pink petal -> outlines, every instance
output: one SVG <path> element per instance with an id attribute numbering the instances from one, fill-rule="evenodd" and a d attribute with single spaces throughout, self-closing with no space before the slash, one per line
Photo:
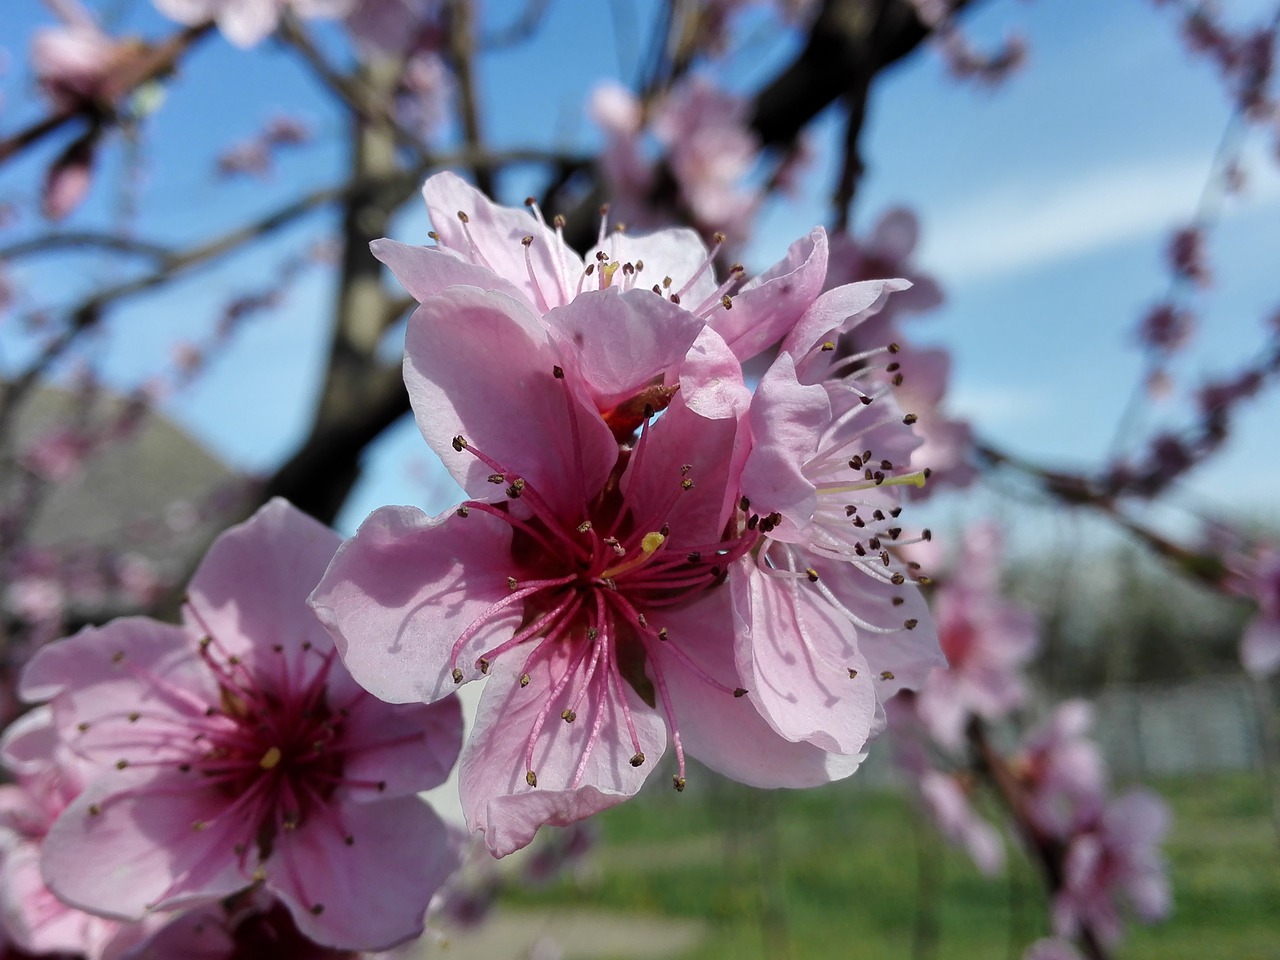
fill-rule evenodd
<path id="1" fill-rule="evenodd" d="M 917 219 L 909 209 L 896 207 L 887 211 L 880 219 L 873 231 L 868 245 L 875 253 L 878 258 L 891 262 L 898 262 L 906 259 L 914 250 L 918 241 L 919 228 Z"/>
<path id="2" fill-rule="evenodd" d="M 890 293 L 908 287 L 905 280 L 873 280 L 844 285 L 822 294 L 807 309 L 783 341 L 782 350 L 794 356 L 797 362 L 846 323 L 852 326 L 879 311 Z"/>
<path id="3" fill-rule="evenodd" d="M 416 508 L 387 506 L 368 516 L 352 539 L 343 544 L 309 600 L 319 618 L 332 635 L 344 663 L 356 680 L 374 695 L 392 703 L 435 702 L 454 693 L 451 651 L 456 638 L 490 606 L 510 596 L 510 526 L 477 510 L 465 519 L 453 513 L 432 520 Z M 462 652 L 457 665 L 468 679 L 480 676 L 475 659 L 513 633 L 522 619 L 518 604 L 493 619 Z"/>
<path id="4" fill-rule="evenodd" d="M 662 717 L 642 701 L 628 685 L 623 701 L 611 684 L 607 696 L 587 695 L 577 709 L 575 722 L 567 723 L 559 717 L 571 699 L 565 694 L 552 704 L 532 755 L 537 787 L 528 785 L 527 748 L 531 731 L 553 688 L 571 665 L 567 646 L 559 643 L 549 655 L 527 669 L 531 681 L 523 688 L 519 683 L 520 671 L 500 662 L 487 682 L 470 739 L 460 764 L 460 792 L 469 831 L 482 836 L 493 855 L 501 857 L 528 844 L 541 824 L 566 825 L 624 801 L 637 792 L 665 750 L 666 732 Z M 645 762 L 633 767 L 630 762 L 636 751 L 626 726 L 625 715 L 629 711 Z M 599 728 L 580 776 L 576 775 L 597 723 Z"/>
<path id="5" fill-rule="evenodd" d="M 383 784 L 380 790 L 354 792 L 350 799 L 384 799 L 431 789 L 443 783 L 453 769 L 462 745 L 463 723 L 460 701 L 455 695 L 430 704 L 390 705 L 370 695 L 359 699 L 350 707 L 345 721 L 342 748 L 345 753 L 344 778 Z"/>
<path id="6" fill-rule="evenodd" d="M 782 339 L 821 293 L 827 270 L 828 246 L 825 230 L 820 227 L 791 245 L 785 257 L 766 272 L 748 282 L 733 298 L 731 309 L 717 312 L 712 316 L 711 325 L 725 340 L 739 360 L 746 361 Z"/>
<path id="7" fill-rule="evenodd" d="M 194 652 L 198 640 L 180 628 L 142 617 L 120 618 L 100 628 L 86 628 L 74 636 L 42 647 L 32 658 L 22 676 L 19 695 L 32 702 L 58 698 L 53 711 L 60 734 L 76 751 L 110 765 L 123 756 L 133 760 L 150 754 L 151 747 L 138 747 L 138 730 L 126 722 L 126 712 L 137 711 L 146 723 L 184 723 L 220 699 L 214 678 Z"/>
<path id="8" fill-rule="evenodd" d="M 329 637 L 306 608 L 305 600 L 325 572 L 342 538 L 281 498 L 273 498 L 245 522 L 227 530 L 217 538 L 198 567 L 187 589 L 191 612 L 186 615 L 192 631 L 201 634 L 207 629 L 225 653 L 239 657 L 251 666 L 260 656 L 279 657 L 270 648 L 277 643 L 290 655 L 308 643 L 324 651 L 330 647 Z M 264 672 L 271 668 L 258 661 Z"/>
<path id="9" fill-rule="evenodd" d="M 736 646 L 738 671 L 751 700 L 772 727 L 787 740 L 808 742 L 841 755 L 860 755 L 883 723 L 877 708 L 876 679 L 858 648 L 857 632 L 807 579 L 769 577 L 750 560 L 737 563 L 730 576 L 738 635 Z"/>
<path id="10" fill-rule="evenodd" d="M 187 775 L 167 770 L 155 775 L 111 770 L 87 788 L 54 823 L 43 845 L 43 870 L 46 883 L 62 901 L 79 908 L 117 919 L 138 919 L 153 908 L 166 909 L 186 903 L 224 897 L 249 885 L 256 863 L 252 852 L 247 853 L 243 870 L 232 850 L 233 839 L 243 833 L 243 823 L 232 813 L 218 819 L 231 801 L 215 788 L 202 788 Z M 208 823 L 207 829 L 195 829 L 196 823 Z"/>
<path id="11" fill-rule="evenodd" d="M 523 291 L 523 299 L 541 311 L 567 303 L 572 297 L 583 271 L 583 261 L 554 231 L 539 222 L 526 211 L 497 205 L 477 189 L 450 172 L 442 172 L 428 179 L 421 190 L 440 244 L 513 283 Z M 534 239 L 526 250 L 532 266 L 532 277 L 522 241 L 528 235 Z M 459 212 L 466 214 L 468 222 L 464 224 L 458 216 Z"/>
<path id="12" fill-rule="evenodd" d="M 802 531 L 809 527 L 817 502 L 816 486 L 803 472 L 803 467 L 815 454 L 824 428 L 831 422 L 832 415 L 828 392 L 819 384 L 804 385 L 798 381 L 792 357 L 782 352 L 759 382 L 749 410 L 754 444 L 743 468 L 741 489 L 756 511 L 764 515 L 776 511 L 789 521 L 792 531 Z M 793 539 L 785 528 L 778 531 L 778 538 Z"/>
<path id="13" fill-rule="evenodd" d="M 422 934 L 425 911 L 432 896 L 457 865 L 444 824 L 425 802 L 411 795 L 378 803 L 350 805 L 339 810 L 340 830 L 332 823 L 317 819 L 277 839 L 277 848 L 263 866 L 267 886 L 287 905 L 300 931 L 314 942 L 343 949 L 384 950 Z"/>
<path id="14" fill-rule="evenodd" d="M 684 356 L 704 325 L 702 320 L 661 296 L 644 289 L 624 291 L 611 287 L 578 295 L 571 303 L 548 312 L 544 319 L 565 355 L 574 365 L 601 412 L 630 399 Z"/>
<path id="15" fill-rule="evenodd" d="M 750 405 L 752 395 L 745 385 L 742 366 L 719 335 L 709 327 L 704 327 L 683 359 L 680 368 L 680 397 L 689 409 L 704 418 L 740 420 Z"/>
<path id="16" fill-rule="evenodd" d="M 555 379 L 552 371 L 563 362 L 538 318 L 512 297 L 465 287 L 454 287 L 424 303 L 410 319 L 406 339 L 405 380 L 420 430 L 452 474 L 471 495 L 482 500 L 502 493 L 487 481 L 493 470 L 470 453 L 454 449 L 454 437 L 461 435 L 483 453 L 520 474 L 558 508 L 580 512 L 583 489 L 594 494 L 604 483 L 616 462 L 617 446 L 610 430 L 597 413 L 569 401 L 566 382 Z M 572 407 L 579 447 L 575 451 Z"/>
<path id="17" fill-rule="evenodd" d="M 475 264 L 446 248 L 414 246 L 383 238 L 372 241 L 370 248 L 374 256 L 388 267 L 409 294 L 421 302 L 442 292 L 450 286 L 465 285 L 501 292 L 520 300 L 528 301 L 525 291 L 505 278 L 496 275 L 486 267 Z"/>
<path id="18" fill-rule="evenodd" d="M 63 904 L 45 886 L 40 869 L 40 847 L 32 842 L 8 845 L 0 862 L 0 927 L 14 944 L 31 954 L 96 954 L 102 943 L 117 927 L 116 922 L 91 915 Z"/>
<path id="19" fill-rule="evenodd" d="M 650 675 L 660 671 L 673 703 L 675 722 L 687 753 L 715 771 L 747 785 L 761 787 L 809 787 L 850 776 L 864 756 L 842 756 L 808 743 L 785 740 L 762 718 L 749 696 L 734 697 L 731 690 L 740 683 L 733 658 L 732 622 L 728 592 L 720 589 L 685 607 L 665 612 L 663 619 L 670 639 L 659 650 L 656 668 L 650 666 Z M 695 672 L 670 649 L 676 647 L 699 668 Z M 725 690 L 708 684 L 704 677 L 710 677 Z"/>

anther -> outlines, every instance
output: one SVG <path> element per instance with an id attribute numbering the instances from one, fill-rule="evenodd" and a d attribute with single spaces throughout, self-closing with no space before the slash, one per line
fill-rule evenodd
<path id="1" fill-rule="evenodd" d="M 724 309 L 728 310 L 732 308 L 732 298 L 727 294 L 721 298 L 721 303 Z"/>
<path id="2" fill-rule="evenodd" d="M 276 746 L 271 746 L 263 755 L 259 761 L 260 768 L 267 770 L 272 769 L 278 765 L 282 758 L 282 751 Z"/>
<path id="3" fill-rule="evenodd" d="M 463 211 L 459 210 L 457 213 L 457 217 L 462 223 L 467 224 L 469 223 L 469 216 Z"/>
<path id="4" fill-rule="evenodd" d="M 486 676 L 492 663 L 487 659 L 482 657 L 477 660 L 477 665 L 483 675 L 484 673 Z"/>
<path id="5" fill-rule="evenodd" d="M 455 435 L 452 440 L 452 446 L 456 452 L 461 452 L 467 448 L 468 444 L 465 438 L 461 435 Z"/>
<path id="6" fill-rule="evenodd" d="M 645 755 L 641 752 L 637 752 L 629 761 L 633 767 L 638 767 L 644 763 L 645 759 Z"/>
<path id="7" fill-rule="evenodd" d="M 744 688 L 736 688 L 733 692 L 733 696 L 736 698 L 741 698 L 747 694 L 747 690 Z"/>
<path id="8" fill-rule="evenodd" d="M 666 627 L 663 627 L 658 630 L 657 635 L 659 640 L 664 642 L 668 640 L 668 631 Z"/>
<path id="9" fill-rule="evenodd" d="M 892 680 L 896 677 L 893 672 L 888 670 L 884 670 L 879 675 L 880 679 L 885 681 Z"/>
<path id="10" fill-rule="evenodd" d="M 902 585 L 905 581 L 905 576 L 899 572 L 895 572 L 891 577 L 891 582 L 895 585 Z"/>
<path id="11" fill-rule="evenodd" d="M 452 672 L 452 679 L 455 684 L 461 684 L 463 681 L 463 674 L 461 670 L 455 667 Z"/>
<path id="12" fill-rule="evenodd" d="M 488 475 L 487 479 L 489 483 L 497 485 L 503 484 L 505 481 L 505 475 L 498 473 Z"/>
<path id="13" fill-rule="evenodd" d="M 677 792 L 683 792 L 686 785 L 686 778 L 677 775 L 673 777 L 673 786 Z"/>
<path id="14" fill-rule="evenodd" d="M 820 350 L 823 352 L 830 352 L 835 350 L 836 346 L 835 342 L 829 340 L 822 343 Z"/>
<path id="15" fill-rule="evenodd" d="M 571 709 L 565 709 L 561 715 L 561 719 L 568 723 L 573 723 L 577 717 L 576 712 Z"/>
<path id="16" fill-rule="evenodd" d="M 906 600 L 901 596 L 894 596 L 891 600 L 892 606 L 901 606 Z"/>
<path id="17" fill-rule="evenodd" d="M 530 675 L 526 673 L 520 677 L 519 685 L 523 688 L 528 686 L 531 681 Z"/>
<path id="18" fill-rule="evenodd" d="M 588 640 L 593 642 L 599 637 L 599 630 L 595 627 L 589 627 L 586 632 L 586 636 Z"/>
<path id="19" fill-rule="evenodd" d="M 917 422 L 918 418 L 916 414 L 912 413 L 908 413 L 903 417 L 902 422 L 906 425 L 912 425 Z"/>
<path id="20" fill-rule="evenodd" d="M 506 492 L 508 497 L 512 499 L 516 499 L 520 497 L 527 483 L 521 478 L 516 478 L 508 487 Z"/>
<path id="21" fill-rule="evenodd" d="M 115 767 L 119 770 L 123 770 L 127 768 L 129 764 L 127 760 L 123 758 L 115 762 Z"/>
<path id="22" fill-rule="evenodd" d="M 465 503 L 457 508 L 456 513 L 460 518 L 465 518 L 469 516 L 469 508 Z"/>
<path id="23" fill-rule="evenodd" d="M 100 805 L 96 803 L 93 803 L 88 806 L 88 812 L 90 816 L 96 816 L 100 815 L 101 811 Z"/>
<path id="24" fill-rule="evenodd" d="M 522 245 L 529 248 L 532 244 L 534 239 L 532 235 L 525 235 L 521 240 Z"/>
<path id="25" fill-rule="evenodd" d="M 897 373 L 892 377 L 891 382 L 893 386 L 900 386 L 904 382 L 904 378 L 901 373 Z"/>
<path id="26" fill-rule="evenodd" d="M 742 496 L 739 501 L 739 508 L 745 512 L 749 510 L 750 506 L 750 501 L 746 496 Z"/>
<path id="27" fill-rule="evenodd" d="M 918 622 L 915 618 L 905 620 L 903 625 L 905 629 L 910 630 L 914 629 L 917 626 Z"/>
<path id="28" fill-rule="evenodd" d="M 897 372 L 900 368 L 900 364 L 897 362 L 892 362 L 885 367 L 887 372 Z"/>
<path id="29" fill-rule="evenodd" d="M 518 581 L 513 577 L 507 577 L 507 583 L 510 590 L 516 590 L 518 586 Z"/>
<path id="30" fill-rule="evenodd" d="M 553 367 L 553 377 L 556 379 L 564 379 L 564 371 L 558 364 Z"/>
<path id="31" fill-rule="evenodd" d="M 887 349 L 889 353 L 894 354 L 898 353 L 901 348 L 899 344 L 895 342 L 888 343 Z"/>
<path id="32" fill-rule="evenodd" d="M 848 668 L 848 675 L 850 679 L 855 679 L 859 676 L 859 671 L 854 668 Z"/>
<path id="33" fill-rule="evenodd" d="M 923 575 L 919 575 L 915 577 L 915 582 L 920 585 L 928 585 L 933 582 L 931 578 L 927 576 Z"/>
<path id="34" fill-rule="evenodd" d="M 428 236 L 431 240 L 439 242 L 440 236 L 436 231 L 432 230 L 433 231 L 428 231 Z"/>
<path id="35" fill-rule="evenodd" d="M 125 655 L 124 651 L 117 651 L 111 658 L 113 664 L 119 664 L 125 659 Z"/>
<path id="36" fill-rule="evenodd" d="M 693 488 L 694 484 L 691 479 L 686 478 L 681 481 L 681 485 L 682 489 L 686 491 Z"/>
<path id="37" fill-rule="evenodd" d="M 537 777 L 535 771 L 530 770 L 526 772 L 526 783 L 531 787 L 537 787 Z"/>
<path id="38" fill-rule="evenodd" d="M 679 305 L 681 301 L 679 294 L 674 293 L 669 296 L 670 302 L 676 305 Z"/>
<path id="39" fill-rule="evenodd" d="M 819 576 L 816 570 L 811 567 L 805 571 L 807 577 L 811 583 L 817 583 L 819 580 Z"/>
<path id="40" fill-rule="evenodd" d="M 324 905 L 320 903 L 316 903 L 309 908 L 309 912 L 314 915 L 317 916 L 321 915 L 324 911 Z"/>
<path id="41" fill-rule="evenodd" d="M 77 731 L 82 733 L 88 731 L 90 728 L 90 724 L 86 721 L 81 721 L 76 726 Z"/>
<path id="42" fill-rule="evenodd" d="M 592 528 L 592 522 L 589 520 L 585 520 L 576 527 L 578 533 L 588 533 Z"/>

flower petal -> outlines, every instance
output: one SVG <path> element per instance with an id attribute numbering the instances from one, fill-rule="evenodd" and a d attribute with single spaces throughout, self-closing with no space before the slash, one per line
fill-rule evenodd
<path id="1" fill-rule="evenodd" d="M 424 801 L 412 795 L 374 804 L 347 805 L 338 814 L 341 830 L 334 821 L 316 819 L 278 838 L 276 849 L 263 866 L 267 885 L 288 907 L 300 931 L 314 942 L 341 949 L 384 950 L 422 934 L 424 916 L 431 897 L 458 865 L 444 823 Z"/>
<path id="2" fill-rule="evenodd" d="M 518 299 L 527 300 L 526 292 L 505 278 L 497 275 L 486 267 L 472 263 L 447 248 L 410 245 L 384 238 L 371 241 L 370 248 L 374 256 L 388 267 L 409 294 L 421 302 L 442 292 L 450 286 L 465 285 L 501 292 Z"/>
<path id="3" fill-rule="evenodd" d="M 362 686 L 379 698 L 393 703 L 434 702 L 454 692 L 452 647 L 463 631 L 492 605 L 510 597 L 510 526 L 478 510 L 465 519 L 453 513 L 432 519 L 415 508 L 389 506 L 378 509 L 366 519 L 352 539 L 343 544 L 309 600 L 322 624 L 331 632 L 345 666 Z M 459 655 L 457 667 L 470 680 L 480 676 L 475 657 L 515 632 L 522 616 L 519 604 L 494 616 Z"/>
<path id="4" fill-rule="evenodd" d="M 344 779 L 380 783 L 379 790 L 357 791 L 349 794 L 352 800 L 366 799 L 378 800 L 431 789 L 445 782 L 454 766 L 462 745 L 463 721 L 460 701 L 456 695 L 428 704 L 388 704 L 372 696 L 358 698 L 349 709 L 343 725 Z"/>
<path id="5" fill-rule="evenodd" d="M 557 684 L 575 664 L 571 644 L 562 643 L 526 670 L 531 682 L 521 687 L 519 669 L 496 668 L 482 695 L 474 728 L 460 765 L 460 793 L 469 831 L 482 835 L 492 854 L 501 857 L 528 844 L 541 824 L 565 825 L 615 805 L 635 795 L 665 750 L 666 732 L 662 718 L 626 685 L 621 698 L 612 682 L 601 692 L 602 673 L 595 676 L 592 690 L 576 709 L 576 719 L 569 724 L 560 717 L 577 685 L 571 682 L 558 697 L 553 695 Z M 528 785 L 528 743 L 538 716 L 545 711 L 546 717 L 531 756 L 537 787 Z M 635 728 L 644 762 L 634 767 L 630 761 L 637 752 L 625 724 L 628 712 Z"/>

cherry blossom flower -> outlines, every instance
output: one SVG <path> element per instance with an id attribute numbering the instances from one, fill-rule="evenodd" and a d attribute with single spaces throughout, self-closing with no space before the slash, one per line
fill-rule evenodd
<path id="1" fill-rule="evenodd" d="M 953 576 L 936 590 L 932 606 L 942 650 L 950 667 L 933 671 L 917 696 L 917 711 L 932 737 L 944 747 L 954 750 L 962 747 L 967 722 L 973 715 L 994 721 L 1022 704 L 1027 694 L 1020 673 L 1039 643 L 1034 616 L 1029 610 L 1001 598 L 999 579 L 1000 536 L 992 524 L 985 524 L 969 529 Z"/>
<path id="2" fill-rule="evenodd" d="M 1127 903 L 1141 922 L 1154 922 L 1167 916 L 1171 908 L 1170 887 L 1159 847 L 1170 827 L 1170 812 L 1164 801 L 1151 791 L 1135 789 L 1108 803 L 1095 829 L 1080 832 L 1071 840 L 1065 860 L 1063 882 L 1053 901 L 1054 928 L 1061 935 L 1070 936 L 1087 927 L 1106 945 L 1115 945 L 1123 936 L 1120 902 Z"/>
<path id="3" fill-rule="evenodd" d="M 1003 843 L 999 831 L 975 812 L 963 788 L 956 777 L 934 770 L 928 770 L 918 784 L 921 798 L 932 820 L 947 840 L 964 849 L 977 867 L 985 876 L 995 876 L 1003 871 L 1005 859 Z"/>
<path id="4" fill-rule="evenodd" d="M 1249 563 L 1250 569 L 1240 585 L 1242 592 L 1252 597 L 1258 606 L 1257 614 L 1246 628 L 1240 647 L 1241 660 L 1246 670 L 1253 676 L 1268 677 L 1280 669 L 1280 550 L 1265 547 Z"/>
<path id="5" fill-rule="evenodd" d="M 1013 763 L 1028 791 L 1028 813 L 1034 828 L 1051 837 L 1065 840 L 1096 822 L 1104 807 L 1106 791 L 1106 768 L 1097 745 L 1087 737 L 1093 717 L 1091 704 L 1082 700 L 1072 700 L 1061 703 L 1050 717 L 1026 736 Z"/>
<path id="6" fill-rule="evenodd" d="M 284 902 L 302 934 L 319 943 L 342 948 L 383 948 L 420 934 L 427 902 L 452 866 L 444 825 L 414 793 L 442 783 L 458 751 L 462 723 L 456 698 L 431 706 L 392 707 L 363 692 L 343 669 L 329 638 L 303 602 L 333 555 L 339 537 L 280 500 L 273 500 L 248 521 L 218 537 L 190 583 L 182 627 L 136 617 L 120 619 L 42 648 L 26 668 L 20 692 L 29 699 L 50 701 L 59 734 L 94 772 L 47 833 L 43 850 L 44 877 L 60 900 L 122 920 L 223 897 L 257 884 Z"/>
<path id="7" fill-rule="evenodd" d="M 92 16 L 76 0 L 61 0 L 54 8 L 64 22 L 61 26 L 39 29 L 33 36 L 31 48 L 31 65 L 39 88 L 56 108 L 69 112 L 88 106 L 107 107 L 123 93 L 121 80 L 137 57 L 145 51 L 145 45 L 137 39 L 118 40 L 103 32 Z"/>
<path id="8" fill-rule="evenodd" d="M 542 220 L 493 204 L 452 175 L 439 175 L 423 188 L 439 246 L 422 249 L 380 240 L 373 249 L 422 304 L 409 322 L 404 375 L 420 430 L 470 497 L 454 512 L 433 519 L 410 507 L 385 507 L 372 514 L 340 551 L 311 599 L 353 673 L 370 691 L 392 702 L 435 701 L 463 682 L 488 676 L 475 728 L 463 758 L 461 788 L 468 825 L 500 856 L 528 843 L 541 823 L 567 824 L 634 795 L 671 738 L 677 761 L 676 787 L 685 787 L 685 750 L 730 777 L 758 786 L 811 785 L 851 773 L 861 758 L 875 702 L 867 700 L 863 733 L 832 744 L 790 736 L 762 721 L 735 670 L 734 610 L 724 579 L 762 537 L 739 503 L 737 476 L 749 442 L 744 419 L 750 399 L 738 363 L 777 341 L 813 307 L 825 273 L 826 237 L 820 230 L 794 245 L 782 262 L 729 298 L 740 277 L 719 288 L 710 275 L 710 253 L 689 230 L 634 237 L 606 234 L 584 264 Z M 767 636 L 790 625 L 760 620 L 754 629 L 771 644 L 796 638 Z"/>

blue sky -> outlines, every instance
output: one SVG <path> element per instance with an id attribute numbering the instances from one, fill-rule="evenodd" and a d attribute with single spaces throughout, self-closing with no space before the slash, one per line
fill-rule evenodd
<path id="1" fill-rule="evenodd" d="M 1027 68 L 999 89 L 950 82 L 939 54 L 928 49 L 888 74 L 876 89 L 863 147 L 869 166 L 856 209 L 856 222 L 868 227 L 889 204 L 906 203 L 918 212 L 924 229 L 920 265 L 941 280 L 949 300 L 937 313 L 910 321 L 909 334 L 952 349 L 954 408 L 971 415 L 984 436 L 1017 451 L 1063 465 L 1094 463 L 1110 445 L 1121 407 L 1142 367 L 1132 334 L 1138 315 L 1168 287 L 1161 254 L 1168 232 L 1192 215 L 1229 114 L 1227 99 L 1210 64 L 1186 59 L 1170 12 L 1144 0 L 1076 0 L 1072 2 L 989 0 L 966 23 L 974 41 L 994 43 L 1010 28 L 1025 35 L 1031 48 Z M 245 55 L 215 37 L 191 57 L 141 146 L 148 186 L 136 224 L 139 235 L 185 244 L 341 176 L 342 118 L 323 100 L 297 59 L 270 45 Z M 172 399 L 169 412 L 234 464 L 266 470 L 301 441 L 318 382 L 333 280 L 317 269 L 294 287 L 283 310 L 250 323 L 231 349 L 197 385 Z M 564 0 L 554 3 L 541 40 L 484 62 L 480 74 L 487 134 L 495 144 L 588 147 L 599 141 L 583 111 L 582 95 L 594 82 L 632 73 L 639 43 L 614 37 L 609 8 L 632 8 L 634 23 L 648 25 L 654 3 L 595 5 L 591 17 Z M 1245 145 L 1250 191 L 1225 207 L 1211 235 L 1210 254 L 1218 283 L 1194 302 L 1203 319 L 1194 355 L 1177 368 L 1193 382 L 1252 353 L 1262 341 L 1262 319 L 1280 304 L 1276 251 L 1280 249 L 1280 176 L 1265 139 Z M 127 387 L 161 369 L 178 339 L 202 339 L 227 297 L 268 284 L 282 257 L 324 235 L 333 221 L 318 214 L 264 247 L 122 311 L 91 347 L 94 361 L 111 381 Z M 1278 401 L 1273 395 L 1251 407 L 1224 458 L 1189 480 L 1186 500 L 1275 516 Z M 451 496 L 447 484 L 431 481 L 430 454 L 406 421 L 370 450 L 368 475 L 339 523 L 347 531 L 380 502 L 409 502 L 443 508 Z M 321 133 L 317 146 L 284 159 L 266 190 L 253 183 L 220 185 L 211 174 L 215 153 L 283 110 L 307 117 Z M 838 129 L 829 116 L 814 129 L 818 171 L 802 197 L 769 208 L 748 251 L 750 265 L 764 267 L 810 226 L 824 220 Z M 24 67 L 25 37 L 48 16 L 37 0 L 6 0 L 0 43 L 9 53 L 0 128 L 11 129 L 35 112 Z M 57 303 L 119 272 L 117 262 L 78 256 L 20 264 L 19 277 Z M 746 90 L 794 52 L 796 42 L 756 14 L 743 27 L 751 43 L 734 63 L 734 85 Z M 92 200 L 71 227 L 115 223 L 124 174 L 117 144 Z M 29 203 L 29 183 L 48 151 L 0 174 L 0 198 Z M 147 3 L 109 3 L 128 27 L 155 36 L 166 28 Z M 0 370 L 19 364 L 29 345 L 9 324 L 0 327 Z M 401 239 L 425 243 L 426 217 L 409 211 L 396 230 Z M 1249 0 L 1224 5 L 1245 23 L 1271 5 Z M 995 501 L 986 494 L 934 509 L 978 512 Z M 1185 398 L 1151 410 L 1153 419 L 1185 416 Z M 516 176 L 505 199 L 519 201 L 529 186 Z"/>

